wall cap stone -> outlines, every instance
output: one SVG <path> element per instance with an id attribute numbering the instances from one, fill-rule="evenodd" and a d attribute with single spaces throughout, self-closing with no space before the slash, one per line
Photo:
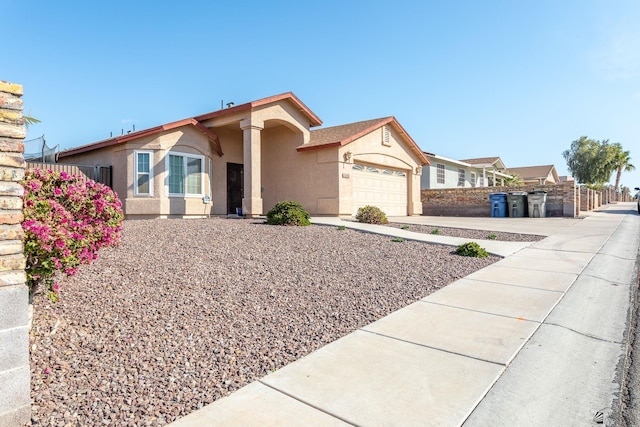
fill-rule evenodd
<path id="1" fill-rule="evenodd" d="M 4 92 L 13 94 L 18 96 L 22 96 L 24 94 L 23 85 L 12 83 L 6 81 L 0 80 L 0 92 Z"/>

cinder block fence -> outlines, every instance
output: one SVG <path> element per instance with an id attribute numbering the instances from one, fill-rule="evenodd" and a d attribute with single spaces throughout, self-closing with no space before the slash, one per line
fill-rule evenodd
<path id="1" fill-rule="evenodd" d="M 25 264 L 22 239 L 23 235 L 21 224 L 23 220 L 22 207 L 22 188 L 20 182 L 24 176 L 25 164 L 23 154 L 26 131 L 23 125 L 23 85 L 0 81 L 0 426 L 7 427 L 22 426 L 29 422 L 31 417 L 28 312 L 28 290 L 26 285 Z"/>
<path id="2" fill-rule="evenodd" d="M 542 191 L 546 192 L 546 216 L 553 217 L 578 217 L 581 211 L 590 211 L 614 200 L 616 196 L 610 191 L 596 191 L 577 186 L 574 182 L 570 181 L 552 185 L 533 185 L 509 187 L 488 187 L 466 188 L 432 189 L 421 189 L 421 194 L 423 209 L 423 215 L 432 216 L 460 216 L 483 217 L 491 216 L 489 198 L 490 194 L 502 192 L 506 193 L 519 191 L 528 192 Z"/>

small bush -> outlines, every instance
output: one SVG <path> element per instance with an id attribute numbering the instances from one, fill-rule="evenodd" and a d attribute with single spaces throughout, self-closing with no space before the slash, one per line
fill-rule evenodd
<path id="1" fill-rule="evenodd" d="M 430 233 L 436 235 L 440 235 L 441 233 L 439 229 L 437 228 L 435 229 Z"/>
<path id="2" fill-rule="evenodd" d="M 274 225 L 301 226 L 307 226 L 311 224 L 309 220 L 310 216 L 300 203 L 293 201 L 283 201 L 277 203 L 266 215 L 267 219 L 266 220 L 267 224 Z"/>
<path id="3" fill-rule="evenodd" d="M 400 228 L 404 230 L 409 229 L 409 226 L 408 225 L 404 225 Z"/>
<path id="4" fill-rule="evenodd" d="M 497 235 L 495 234 L 490 234 L 486 237 L 490 240 L 495 240 L 497 239 Z"/>
<path id="5" fill-rule="evenodd" d="M 487 251 L 484 248 L 480 247 L 478 243 L 474 242 L 467 242 L 469 243 L 462 244 L 458 246 L 455 251 L 456 254 L 463 256 L 482 258 L 488 257 L 489 255 Z"/>
<path id="6" fill-rule="evenodd" d="M 346 230 L 346 226 L 342 225 L 340 226 L 338 226 L 337 229 L 341 231 Z"/>
<path id="7" fill-rule="evenodd" d="M 403 239 L 399 237 L 395 237 L 390 241 L 395 242 L 404 242 L 404 239 Z"/>
<path id="8" fill-rule="evenodd" d="M 358 209 L 356 216 L 356 220 L 361 223 L 378 224 L 387 224 L 388 221 L 384 212 L 377 207 L 368 205 Z"/>

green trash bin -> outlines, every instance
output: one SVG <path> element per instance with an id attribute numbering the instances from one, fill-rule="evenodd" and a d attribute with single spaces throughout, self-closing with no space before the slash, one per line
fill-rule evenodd
<path id="1" fill-rule="evenodd" d="M 532 192 L 529 192 L 527 197 L 528 201 L 528 208 L 529 216 L 533 218 L 541 218 L 546 217 L 546 202 L 547 192 L 543 191 L 536 191 Z"/>
<path id="2" fill-rule="evenodd" d="M 509 217 L 523 217 L 527 216 L 527 193 L 522 191 L 518 192 L 512 192 L 507 195 L 507 213 Z"/>

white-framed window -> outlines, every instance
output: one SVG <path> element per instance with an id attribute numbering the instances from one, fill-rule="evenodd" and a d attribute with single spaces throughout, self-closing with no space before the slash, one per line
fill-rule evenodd
<path id="1" fill-rule="evenodd" d="M 446 165 L 437 163 L 436 165 L 437 169 L 437 183 L 440 184 L 445 184 L 445 166 Z"/>
<path id="2" fill-rule="evenodd" d="M 465 185 L 466 174 L 464 169 L 460 168 L 458 170 L 458 187 L 464 187 Z"/>
<path id="3" fill-rule="evenodd" d="M 471 172 L 470 175 L 471 187 L 476 187 L 476 174 L 475 172 Z"/>
<path id="4" fill-rule="evenodd" d="M 167 183 L 167 192 L 169 196 L 183 196 L 202 197 L 204 186 L 204 156 L 174 152 L 170 152 L 166 158 L 166 169 L 168 174 Z"/>
<path id="5" fill-rule="evenodd" d="M 135 170 L 134 175 L 134 196 L 153 196 L 153 151 L 134 150 L 134 166 Z"/>

